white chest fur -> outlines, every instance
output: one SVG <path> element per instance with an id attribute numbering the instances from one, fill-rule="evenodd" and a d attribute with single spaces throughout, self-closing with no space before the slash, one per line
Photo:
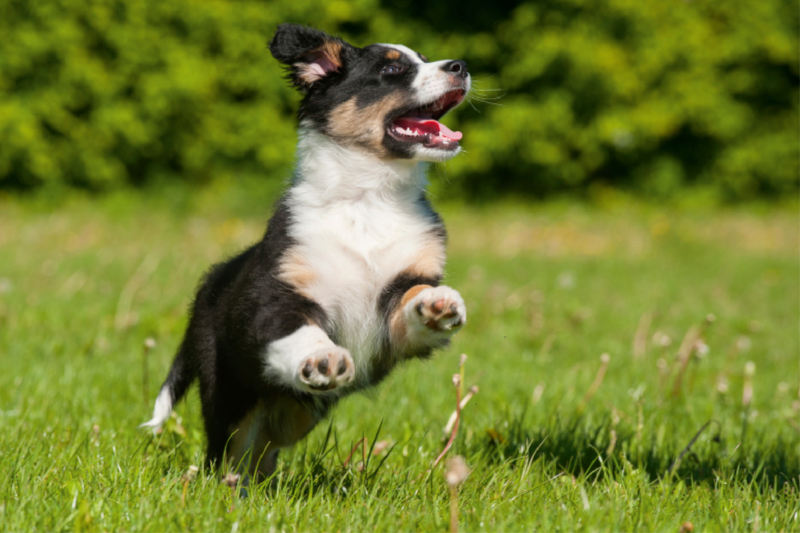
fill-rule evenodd
<path id="1" fill-rule="evenodd" d="M 380 350 L 384 332 L 384 318 L 377 309 L 382 291 L 396 276 L 420 261 L 420 257 L 431 253 L 432 232 L 435 222 L 419 201 L 421 192 L 420 169 L 410 165 L 383 168 L 372 160 L 364 166 L 352 152 L 327 143 L 315 147 L 314 153 L 303 156 L 304 143 L 301 139 L 300 150 L 299 178 L 288 197 L 292 220 L 288 231 L 295 243 L 292 252 L 304 265 L 307 274 L 303 292 L 323 307 L 332 325 L 331 333 L 336 342 L 349 350 L 354 361 L 357 383 L 367 380 L 370 358 Z M 436 258 L 444 259 L 441 243 L 437 243 Z"/>
<path id="2" fill-rule="evenodd" d="M 300 205 L 292 200 L 304 192 L 301 185 L 290 198 L 294 219 L 289 233 L 297 244 L 294 249 L 314 275 L 303 291 L 323 307 L 333 326 L 332 334 L 338 343 L 349 350 L 356 366 L 356 379 L 366 378 L 364 372 L 371 356 L 379 350 L 383 334 L 383 317 L 379 314 L 378 303 L 383 289 L 399 274 L 415 263 L 430 241 L 432 223 L 413 201 L 392 202 L 380 196 L 368 195 L 354 201 L 340 200 L 321 205 Z"/>

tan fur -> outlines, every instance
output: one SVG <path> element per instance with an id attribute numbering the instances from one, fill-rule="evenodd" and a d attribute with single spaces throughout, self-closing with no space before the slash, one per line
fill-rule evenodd
<path id="1" fill-rule="evenodd" d="M 431 234 L 427 241 L 421 246 L 417 255 L 404 273 L 416 277 L 438 278 L 442 275 L 445 262 L 445 246 L 441 239 Z M 406 333 L 405 320 L 402 311 L 406 304 L 428 285 L 417 285 L 408 290 L 403 296 L 396 309 L 392 311 L 389 323 L 390 336 L 393 343 L 402 343 Z"/>
<path id="2" fill-rule="evenodd" d="M 328 134 L 343 143 L 362 147 L 379 156 L 388 158 L 389 154 L 381 144 L 385 133 L 385 120 L 387 115 L 405 104 L 404 97 L 399 93 L 394 93 L 371 105 L 361 108 L 357 106 L 355 97 L 340 105 L 331 112 L 330 117 Z"/>
<path id="3" fill-rule="evenodd" d="M 262 475 L 270 475 L 267 471 L 270 466 L 268 450 L 271 442 L 270 437 L 263 432 L 261 426 L 261 420 L 263 416 L 263 405 L 259 402 L 256 407 L 252 410 L 237 424 L 231 428 L 232 436 L 229 443 L 227 454 L 229 464 L 232 470 L 239 471 L 246 471 L 253 475 L 257 472 Z"/>
<path id="4" fill-rule="evenodd" d="M 310 55 L 321 54 L 338 68 L 341 68 L 343 63 L 341 58 L 342 44 L 334 41 L 327 41 L 318 49 L 310 52 Z M 296 63 L 295 65 L 298 69 L 298 77 L 306 83 L 311 84 L 321 77 L 304 63 Z"/>
<path id="5" fill-rule="evenodd" d="M 406 291 L 400 301 L 398 308 L 402 310 L 408 302 L 421 292 L 423 290 L 432 287 L 429 285 L 421 284 L 413 287 Z"/>
<path id="6" fill-rule="evenodd" d="M 228 449 L 228 460 L 232 469 L 246 470 L 253 476 L 258 475 L 268 477 L 273 474 L 276 464 L 275 451 L 280 448 L 291 446 L 301 439 L 317 424 L 318 420 L 301 405 L 288 396 L 282 395 L 268 399 L 268 401 L 260 400 L 256 405 L 241 421 L 231 428 L 232 435 Z"/>
<path id="7" fill-rule="evenodd" d="M 330 61 L 339 68 L 343 65 L 341 57 L 342 47 L 341 43 L 334 41 L 326 41 L 320 50 L 320 51 L 324 53 L 328 60 Z"/>
<path id="8" fill-rule="evenodd" d="M 405 338 L 407 329 L 406 328 L 405 319 L 402 311 L 407 303 L 423 290 L 430 287 L 429 285 L 416 285 L 405 292 L 400 302 L 393 312 L 389 324 L 389 330 L 391 342 L 399 347 Z"/>
<path id="9" fill-rule="evenodd" d="M 309 288 L 317 279 L 317 275 L 307 262 L 300 252 L 296 250 L 289 250 L 284 256 L 281 262 L 279 269 L 278 279 L 292 286 L 302 295 L 310 298 Z"/>
<path id="10" fill-rule="evenodd" d="M 386 52 L 385 57 L 386 58 L 390 60 L 396 60 L 401 59 L 402 55 L 399 51 L 395 50 L 388 50 L 390 51 Z"/>
<path id="11" fill-rule="evenodd" d="M 407 270 L 410 274 L 422 277 L 428 277 L 432 278 L 441 276 L 445 262 L 445 247 L 443 242 L 437 237 L 430 237 L 420 249 L 417 256 L 411 265 Z"/>

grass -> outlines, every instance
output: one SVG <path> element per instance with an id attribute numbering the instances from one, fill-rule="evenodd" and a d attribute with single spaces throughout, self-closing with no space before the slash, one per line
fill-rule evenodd
<path id="1" fill-rule="evenodd" d="M 225 188 L 187 196 L 149 191 L 114 195 L 95 201 L 71 197 L 58 204 L 0 198 L 0 530 L 144 530 L 448 531 L 451 495 L 441 465 L 431 472 L 430 465 L 444 446 L 443 429 L 456 403 L 452 381 L 461 352 L 467 354 L 465 385 L 481 388 L 465 409 L 451 455 L 463 455 L 472 472 L 458 491 L 458 520 L 463 531 L 579 530 L 676 531 L 689 521 L 695 531 L 800 531 L 800 461 L 798 215 L 796 206 L 695 211 L 641 204 L 608 194 L 590 205 L 558 201 L 535 205 L 506 203 L 483 207 L 440 206 L 451 233 L 447 283 L 459 289 L 467 302 L 470 321 L 449 349 L 427 363 L 414 362 L 398 370 L 377 390 L 345 399 L 329 421 L 281 458 L 275 486 L 253 488 L 249 499 L 240 499 L 212 473 L 201 470 L 193 479 L 189 467 L 202 464 L 204 442 L 196 388 L 157 438 L 140 430 L 186 324 L 186 310 L 199 276 L 209 265 L 260 237 L 269 209 L 269 194 L 250 196 Z M 360 451 L 343 467 L 353 445 L 363 437 L 389 445 L 362 464 Z M 691 328 L 704 328 L 686 359 L 675 356 Z M 610 355 L 604 376 L 598 376 L 603 352 Z"/>

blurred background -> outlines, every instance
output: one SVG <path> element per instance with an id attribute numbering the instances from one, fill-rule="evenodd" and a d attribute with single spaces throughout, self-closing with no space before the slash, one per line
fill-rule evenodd
<path id="1" fill-rule="evenodd" d="M 444 121 L 464 133 L 463 154 L 430 170 L 430 197 L 449 228 L 447 284 L 461 291 L 471 322 L 437 358 L 399 369 L 370 396 L 343 401 L 331 422 L 340 453 L 366 434 L 398 444 L 385 469 L 425 468 L 442 449 L 441 431 L 454 406 L 450 380 L 462 353 L 469 355 L 465 385 L 481 387 L 467 408 L 454 446 L 487 481 L 474 481 L 492 499 L 471 498 L 480 511 L 466 529 L 514 530 L 552 529 L 678 530 L 684 519 L 715 530 L 795 529 L 800 475 L 800 242 L 797 3 L 786 0 L 543 0 L 530 1 L 288 0 L 1 0 L 0 5 L 0 362 L 0 502 L 0 530 L 82 530 L 182 529 L 215 530 L 238 519 L 213 491 L 185 506 L 163 496 L 190 464 L 202 464 L 204 440 L 196 387 L 158 440 L 134 429 L 150 415 L 154 398 L 183 334 L 196 284 L 208 267 L 257 241 L 295 162 L 297 93 L 290 89 L 266 46 L 279 22 L 308 23 L 362 46 L 377 42 L 406 44 L 433 59 L 461 58 L 467 62 L 476 87 L 469 100 Z M 241 523 L 241 529 L 337 530 L 362 513 L 331 498 L 308 518 L 327 522 L 280 522 L 286 504 L 279 498 L 251 506 L 257 516 Z M 421 498 L 418 514 L 365 529 L 442 530 L 427 496 L 428 477 L 411 474 L 385 502 Z M 323 424 L 280 462 L 283 473 L 320 473 L 313 451 L 325 448 Z M 677 474 L 716 490 L 666 493 L 650 482 L 667 474 L 694 442 Z M 543 458 L 525 491 L 510 482 L 526 449 Z M 531 492 L 564 474 L 563 495 Z M 371 490 L 364 492 L 363 511 L 386 508 Z M 653 520 L 621 523 L 621 508 Z M 599 458 L 607 482 L 594 482 Z M 648 485 L 628 485 L 639 471 Z"/>
<path id="2" fill-rule="evenodd" d="M 715 204 L 796 196 L 798 189 L 798 11 L 795 3 L 782 0 L 650 0 L 583 0 L 412 2 L 405 0 L 259 1 L 185 0 L 5 0 L 0 11 L 0 191 L 103 192 L 134 187 L 182 184 L 192 188 L 219 181 L 235 183 L 248 177 L 279 190 L 291 171 L 296 139 L 294 114 L 299 96 L 289 89 L 265 45 L 279 22 L 289 21 L 311 24 L 362 46 L 375 42 L 403 43 L 435 59 L 460 58 L 468 62 L 476 89 L 470 101 L 446 121 L 464 132 L 464 154 L 438 171 L 448 179 L 434 180 L 433 191 L 438 198 L 477 201 L 509 196 L 538 198 L 565 194 L 585 196 L 612 186 L 655 201 L 691 198 L 695 202 Z"/>

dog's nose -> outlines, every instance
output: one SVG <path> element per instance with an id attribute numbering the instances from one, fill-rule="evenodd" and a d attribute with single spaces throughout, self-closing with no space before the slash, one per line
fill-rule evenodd
<path id="1" fill-rule="evenodd" d="M 468 74 L 467 71 L 467 65 L 465 61 L 459 60 L 455 60 L 447 63 L 441 68 L 447 72 L 453 74 L 462 78 L 466 78 Z"/>

